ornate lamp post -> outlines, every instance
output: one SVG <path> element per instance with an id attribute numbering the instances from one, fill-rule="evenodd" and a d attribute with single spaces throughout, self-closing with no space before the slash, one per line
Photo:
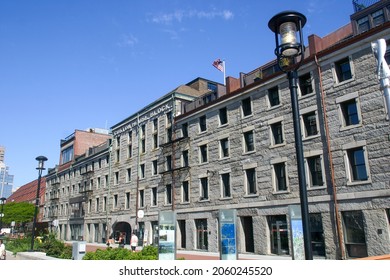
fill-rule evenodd
<path id="1" fill-rule="evenodd" d="M 37 220 L 37 216 L 39 207 L 40 191 L 40 186 L 42 171 L 45 170 L 44 166 L 44 162 L 48 160 L 45 156 L 39 156 L 35 159 L 38 161 L 38 167 L 36 168 L 38 171 L 38 183 L 36 197 L 35 210 L 33 224 L 32 232 L 31 247 L 31 251 L 33 251 L 34 245 L 35 233 Z"/>
<path id="2" fill-rule="evenodd" d="M 6 199 L 5 197 L 1 197 L 0 199 L 1 203 L 1 207 L 0 222 L 0 230 L 2 229 L 3 225 L 4 208 L 4 206 L 5 202 L 6 204 Z"/>
<path id="3" fill-rule="evenodd" d="M 297 71 L 303 61 L 305 48 L 303 42 L 302 29 L 306 22 L 306 17 L 300 13 L 293 11 L 285 11 L 276 15 L 269 21 L 268 26 L 275 34 L 275 40 L 276 44 L 275 53 L 279 68 L 287 75 L 291 97 L 293 119 L 295 139 L 299 185 L 300 198 L 304 244 L 305 260 L 312 260 L 311 235 L 310 230 L 308 204 L 304 163 L 303 148 L 301 133 L 300 117 L 297 92 L 297 84 L 298 76 Z"/>

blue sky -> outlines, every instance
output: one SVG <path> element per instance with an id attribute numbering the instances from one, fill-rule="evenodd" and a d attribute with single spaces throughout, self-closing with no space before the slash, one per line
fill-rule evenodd
<path id="1" fill-rule="evenodd" d="M 0 145 L 6 148 L 5 161 L 14 177 L 15 188 L 37 179 L 36 156 L 43 155 L 49 158 L 46 167 L 54 167 L 59 161 L 60 141 L 78 129 L 97 128 L 109 128 L 148 104 L 177 87 L 200 77 L 223 83 L 223 74 L 210 64 L 217 58 L 225 59 L 227 76 L 238 77 L 240 72 L 248 72 L 274 59 L 274 36 L 268 28 L 268 22 L 271 17 L 284 10 L 296 10 L 308 17 L 304 32 L 305 41 L 310 34 L 324 36 L 349 22 L 349 17 L 353 12 L 352 0 L 305 0 L 299 1 L 219 0 L 147 0 L 143 1 L 117 0 L 1 0 L 0 5 L 0 111 L 2 123 L 0 127 Z"/>

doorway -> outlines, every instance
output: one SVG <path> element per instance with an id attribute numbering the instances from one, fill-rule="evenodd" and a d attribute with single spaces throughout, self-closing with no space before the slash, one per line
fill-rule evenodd
<path id="1" fill-rule="evenodd" d="M 245 241 L 244 239 L 245 245 L 245 252 L 249 252 L 254 253 L 254 245 L 253 226 L 253 219 L 250 215 L 249 217 L 243 217 L 241 218 L 244 235 Z"/>
<path id="2" fill-rule="evenodd" d="M 289 253 L 289 247 L 288 228 L 287 224 L 286 217 L 285 215 L 278 215 L 276 216 L 271 216 L 268 218 L 269 222 L 270 233 L 271 251 L 272 254 L 283 255 L 288 255 Z"/>
<path id="3" fill-rule="evenodd" d="M 179 229 L 180 233 L 180 247 L 181 249 L 185 249 L 186 247 L 186 221 L 184 220 L 178 220 Z"/>

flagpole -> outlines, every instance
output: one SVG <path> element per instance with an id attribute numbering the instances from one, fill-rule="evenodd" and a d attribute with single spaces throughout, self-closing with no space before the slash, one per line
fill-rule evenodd
<path id="1" fill-rule="evenodd" d="M 223 60 L 223 83 L 225 87 L 226 85 L 226 71 L 225 60 Z"/>

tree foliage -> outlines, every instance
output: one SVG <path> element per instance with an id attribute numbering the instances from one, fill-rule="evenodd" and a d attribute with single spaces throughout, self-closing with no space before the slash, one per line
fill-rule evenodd
<path id="1" fill-rule="evenodd" d="M 8 224 L 8 225 L 13 221 L 18 224 L 19 223 L 23 223 L 31 221 L 33 220 L 35 209 L 35 205 L 32 204 L 27 202 L 8 202 L 4 205 L 3 214 L 4 212 L 3 220 L 3 224 Z"/>

